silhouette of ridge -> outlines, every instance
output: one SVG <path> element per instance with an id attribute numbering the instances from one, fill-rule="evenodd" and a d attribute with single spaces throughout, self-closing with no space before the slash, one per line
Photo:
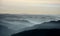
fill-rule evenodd
<path id="1" fill-rule="evenodd" d="M 60 36 L 60 29 L 32 29 L 34 30 L 30 30 L 17 33 L 12 35 L 13 36 Z"/>
<path id="2" fill-rule="evenodd" d="M 59 21 L 51 21 L 51 22 L 46 22 L 41 24 L 42 24 L 36 25 L 34 27 L 30 27 L 33 28 L 37 26 L 37 28 L 36 29 L 32 29 L 32 30 L 26 30 L 26 31 L 19 32 L 20 33 L 12 34 L 11 36 L 60 36 L 60 28 L 52 28 L 51 26 L 53 25 L 49 26 L 49 24 L 57 24 L 57 25 L 60 24 L 60 20 Z M 46 28 L 42 28 L 42 27 L 46 27 Z M 50 28 L 50 29 L 47 29 L 47 28 Z M 45 26 L 48 26 L 48 27 Z M 48 24 L 48 25 L 47 25 Z M 53 26 L 54 26 L 54 25 Z M 55 26 L 56 26 L 56 25 Z M 50 27 L 51 27 L 51 28 Z M 38 29 L 39 28 L 39 29 Z"/>
<path id="3" fill-rule="evenodd" d="M 34 27 L 38 29 L 44 29 L 48 28 L 46 29 L 56 28 L 60 28 L 60 19 L 59 21 L 55 21 L 45 22 L 44 23 L 35 25 Z"/>
<path id="4" fill-rule="evenodd" d="M 56 21 L 50 21 L 53 23 L 60 23 L 60 20 Z"/>

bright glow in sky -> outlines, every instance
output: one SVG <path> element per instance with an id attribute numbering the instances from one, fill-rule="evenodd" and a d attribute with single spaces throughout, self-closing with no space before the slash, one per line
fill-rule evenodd
<path id="1" fill-rule="evenodd" d="M 0 0 L 1 1 L 0 4 L 0 13 L 4 13 L 5 15 L 5 13 L 12 14 L 60 14 L 60 0 Z"/>

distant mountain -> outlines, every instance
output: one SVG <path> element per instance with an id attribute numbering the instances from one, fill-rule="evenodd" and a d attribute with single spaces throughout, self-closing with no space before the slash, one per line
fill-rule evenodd
<path id="1" fill-rule="evenodd" d="M 48 23 L 51 23 L 60 24 L 60 20 L 56 21 L 51 21 Z"/>
<path id="2" fill-rule="evenodd" d="M 48 29 L 55 28 L 59 28 L 60 30 L 60 19 L 59 21 L 55 21 L 45 22 L 41 24 L 35 25 L 34 28 L 41 29 Z"/>
<path id="3" fill-rule="evenodd" d="M 0 36 L 9 36 L 14 33 L 14 30 L 8 29 L 8 27 L 1 25 L 0 26 Z"/>
<path id="4" fill-rule="evenodd" d="M 26 15 L 14 14 L 0 14 L 0 22 L 1 20 L 4 21 L 9 21 L 9 22 L 13 21 L 11 22 L 15 21 L 25 20 L 26 22 L 26 20 L 31 23 L 35 24 L 39 24 L 40 22 L 40 24 L 44 22 L 55 21 L 56 21 L 60 20 L 60 16 L 54 15 Z M 23 22 L 24 21 L 22 21 L 22 22 Z"/>

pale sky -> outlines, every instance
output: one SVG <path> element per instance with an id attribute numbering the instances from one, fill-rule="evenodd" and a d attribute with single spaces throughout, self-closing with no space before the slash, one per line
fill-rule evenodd
<path id="1" fill-rule="evenodd" d="M 60 0 L 0 0 L 0 14 L 60 14 Z"/>

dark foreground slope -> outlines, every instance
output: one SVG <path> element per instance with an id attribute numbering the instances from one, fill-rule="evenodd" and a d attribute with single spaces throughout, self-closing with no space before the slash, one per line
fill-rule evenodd
<path id="1" fill-rule="evenodd" d="M 35 29 L 33 30 L 25 31 L 15 34 L 11 35 L 14 36 L 60 36 L 60 29 Z"/>
<path id="2" fill-rule="evenodd" d="M 37 28 L 35 29 L 29 30 L 21 32 L 14 34 L 10 35 L 13 36 L 60 36 L 60 19 L 59 21 L 55 21 L 47 22 L 37 25 L 36 25 L 33 27 L 30 28 Z"/>

